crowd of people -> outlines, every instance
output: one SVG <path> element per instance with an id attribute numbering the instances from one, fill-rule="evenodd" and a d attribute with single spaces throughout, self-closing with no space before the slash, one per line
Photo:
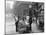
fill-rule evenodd
<path id="1" fill-rule="evenodd" d="M 27 17 L 20 18 L 16 17 L 15 22 L 16 20 L 15 24 L 16 28 L 16 32 L 23 33 L 31 33 L 32 31 L 31 25 L 32 23 L 36 23 L 38 26 L 39 27 L 43 27 L 43 24 L 45 23 L 40 22 L 38 19 L 37 20 L 35 16 L 31 18 L 29 17 L 31 16 L 25 16 Z"/>

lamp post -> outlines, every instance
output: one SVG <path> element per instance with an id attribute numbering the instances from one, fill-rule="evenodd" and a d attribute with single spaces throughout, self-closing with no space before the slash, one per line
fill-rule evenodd
<path id="1" fill-rule="evenodd" d="M 32 20 L 32 5 L 29 5 L 29 15 L 30 19 L 29 17 L 29 23 L 30 27 L 29 28 L 31 32 L 31 28 Z"/>

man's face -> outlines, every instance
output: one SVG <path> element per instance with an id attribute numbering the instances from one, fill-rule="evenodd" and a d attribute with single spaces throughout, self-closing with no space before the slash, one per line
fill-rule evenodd
<path id="1" fill-rule="evenodd" d="M 32 19 L 34 23 L 35 21 L 36 23 L 36 18 L 35 17 Z"/>
<path id="2" fill-rule="evenodd" d="M 29 16 L 26 16 L 26 19 L 29 20 Z"/>

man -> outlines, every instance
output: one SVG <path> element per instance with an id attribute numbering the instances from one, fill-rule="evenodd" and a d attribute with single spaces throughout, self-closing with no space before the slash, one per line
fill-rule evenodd
<path id="1" fill-rule="evenodd" d="M 22 34 L 23 32 L 24 34 L 26 30 L 26 26 L 24 20 L 23 22 L 23 18 L 22 17 L 19 21 L 18 26 L 18 32 Z"/>
<path id="2" fill-rule="evenodd" d="M 19 21 L 17 17 L 15 17 L 15 20 L 16 32 L 18 31 L 17 27 L 18 29 L 18 23 Z"/>
<path id="3" fill-rule="evenodd" d="M 26 15 L 26 19 L 25 23 L 27 27 L 25 28 L 27 28 L 26 31 L 27 29 L 26 33 L 30 33 L 30 27 L 29 18 L 31 17 L 27 16 Z"/>

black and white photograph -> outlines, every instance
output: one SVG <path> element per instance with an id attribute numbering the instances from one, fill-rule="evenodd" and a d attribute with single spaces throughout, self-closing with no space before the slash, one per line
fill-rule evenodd
<path id="1" fill-rule="evenodd" d="M 5 11 L 6 9 L 5 14 L 5 34 L 8 35 L 12 35 L 21 34 L 25 34 L 38 33 L 44 33 L 44 2 L 36 2 L 26 1 L 22 1 L 10 0 L 5 0 L 6 4 L 5 5 Z"/>

